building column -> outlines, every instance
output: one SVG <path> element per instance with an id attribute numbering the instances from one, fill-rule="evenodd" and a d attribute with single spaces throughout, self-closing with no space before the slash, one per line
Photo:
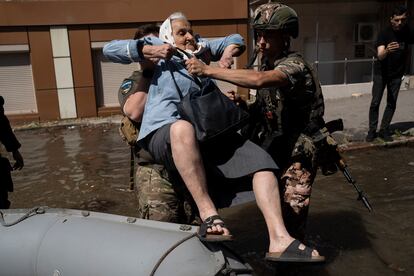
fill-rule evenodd
<path id="1" fill-rule="evenodd" d="M 57 87 L 60 116 L 61 119 L 76 118 L 77 114 L 75 97 L 73 80 L 71 59 L 69 46 L 67 26 L 50 26 L 50 32 L 51 40 L 56 81 Z"/>

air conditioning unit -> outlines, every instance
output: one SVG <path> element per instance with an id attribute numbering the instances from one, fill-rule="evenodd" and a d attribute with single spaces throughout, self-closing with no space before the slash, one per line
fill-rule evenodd
<path id="1" fill-rule="evenodd" d="M 361 43 L 363 43 L 372 42 L 376 40 L 377 32 L 377 24 L 375 23 L 358 23 L 356 24 L 355 33 L 355 38 L 356 42 Z"/>

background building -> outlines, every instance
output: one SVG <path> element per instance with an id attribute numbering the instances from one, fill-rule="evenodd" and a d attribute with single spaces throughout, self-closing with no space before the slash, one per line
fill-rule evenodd
<path id="1" fill-rule="evenodd" d="M 142 24 L 152 22 L 161 22 L 174 11 L 183 11 L 192 22 L 194 31 L 207 38 L 212 38 L 238 32 L 247 39 L 248 32 L 248 0 L 171 1 L 161 0 L 146 1 L 140 0 L 130 0 L 118 1 L 114 0 L 54 1 L 14 1 L 0 2 L 0 94 L 6 99 L 5 110 L 11 120 L 50 120 L 99 116 L 120 112 L 118 105 L 117 92 L 121 81 L 137 68 L 138 64 L 124 65 L 110 63 L 103 57 L 101 49 L 105 43 L 111 40 L 132 38 L 137 27 Z M 237 64 L 247 64 L 247 52 L 237 59 Z"/>
<path id="2" fill-rule="evenodd" d="M 29 1 L 0 1 L 0 94 L 6 99 L 5 110 L 12 121 L 34 121 L 101 116 L 120 113 L 117 98 L 117 92 L 121 81 L 137 68 L 138 64 L 122 65 L 109 62 L 103 57 L 101 50 L 104 44 L 110 40 L 131 38 L 139 25 L 152 22 L 161 22 L 174 11 L 183 11 L 192 22 L 194 31 L 209 39 L 233 33 L 240 33 L 253 46 L 252 33 L 248 26 L 249 16 L 257 5 L 267 2 L 267 0 L 211 0 L 207 1 L 193 0 L 155 0 L 151 1 L 137 0 L 85 0 L 81 1 L 69 0 Z M 298 50 L 318 69 L 325 96 L 329 98 L 333 93 L 345 96 L 354 93 L 370 91 L 372 76 L 372 65 L 375 52 L 373 44 L 378 31 L 388 23 L 391 10 L 397 4 L 406 4 L 413 15 L 413 1 L 357 0 L 287 0 L 282 2 L 291 6 L 298 12 L 300 19 L 300 34 L 298 39 L 293 40 L 293 49 Z M 245 66 L 252 48 L 237 59 L 235 66 L 241 68 Z M 219 85 L 224 89 L 238 89 L 243 96 L 247 97 L 247 90 L 223 83 Z M 414 59 L 408 67 L 407 75 L 414 74 Z M 414 80 L 410 82 L 407 77 L 403 85 L 414 85 Z"/>
<path id="3" fill-rule="evenodd" d="M 295 9 L 298 14 L 300 22 L 299 38 L 292 40 L 292 48 L 303 53 L 305 59 L 312 63 L 318 72 L 325 98 L 336 97 L 345 97 L 355 93 L 370 93 L 372 85 L 373 63 L 376 53 L 375 42 L 379 31 L 389 25 L 389 19 L 394 8 L 398 5 L 406 5 L 411 16 L 409 24 L 414 28 L 414 1 L 410 0 L 397 1 L 393 0 L 287 0 L 281 1 Z M 414 87 L 414 78 L 408 76 L 414 75 L 414 55 L 411 56 L 407 69 L 407 76 L 402 85 L 403 90 L 406 86 Z M 251 0 L 250 10 L 251 14 L 255 7 L 263 3 L 267 4 L 268 0 Z M 411 45 L 411 52 L 414 53 L 414 45 Z"/>

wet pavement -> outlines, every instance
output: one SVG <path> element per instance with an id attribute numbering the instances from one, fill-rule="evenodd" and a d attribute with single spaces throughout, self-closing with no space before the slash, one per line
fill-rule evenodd
<path id="1" fill-rule="evenodd" d="M 327 177 L 318 175 L 314 188 L 310 212 L 308 244 L 317 246 L 322 254 L 327 255 L 327 263 L 323 265 L 271 265 L 263 261 L 267 240 L 266 229 L 261 215 L 254 203 L 248 203 L 220 211 L 236 239 L 230 246 L 250 263 L 259 275 L 414 275 L 414 241 L 414 184 L 412 178 L 414 174 L 414 146 L 401 146 L 399 147 L 386 147 L 345 152 L 345 156 L 353 176 L 367 195 L 374 209 L 374 213 L 369 213 L 360 201 L 356 200 L 356 192 L 340 173 Z M 25 161 L 25 167 L 21 171 L 13 172 L 15 191 L 9 195 L 13 208 L 29 208 L 42 205 L 63 208 L 82 209 L 131 216 L 136 216 L 136 203 L 134 193 L 129 192 L 129 148 L 119 137 L 116 124 L 100 124 L 98 125 L 78 125 L 26 130 L 18 130 L 16 134 L 22 145 L 21 151 Z"/>

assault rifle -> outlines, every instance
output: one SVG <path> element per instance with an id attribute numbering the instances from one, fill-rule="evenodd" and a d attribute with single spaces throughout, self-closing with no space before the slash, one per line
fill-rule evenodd
<path id="1" fill-rule="evenodd" d="M 365 194 L 358 186 L 355 179 L 351 175 L 348 169 L 348 167 L 345 161 L 339 152 L 337 144 L 335 140 L 330 135 L 326 138 L 329 149 L 327 153 L 329 160 L 332 160 L 336 166 L 336 168 L 340 170 L 343 174 L 347 180 L 354 188 L 358 192 L 358 196 L 357 200 L 361 200 L 367 209 L 372 213 L 373 209 L 367 198 Z M 338 119 L 326 123 L 325 126 L 329 134 L 334 132 L 343 130 L 343 124 L 342 119 Z M 329 170 L 324 172 L 322 174 L 329 174 Z"/>

